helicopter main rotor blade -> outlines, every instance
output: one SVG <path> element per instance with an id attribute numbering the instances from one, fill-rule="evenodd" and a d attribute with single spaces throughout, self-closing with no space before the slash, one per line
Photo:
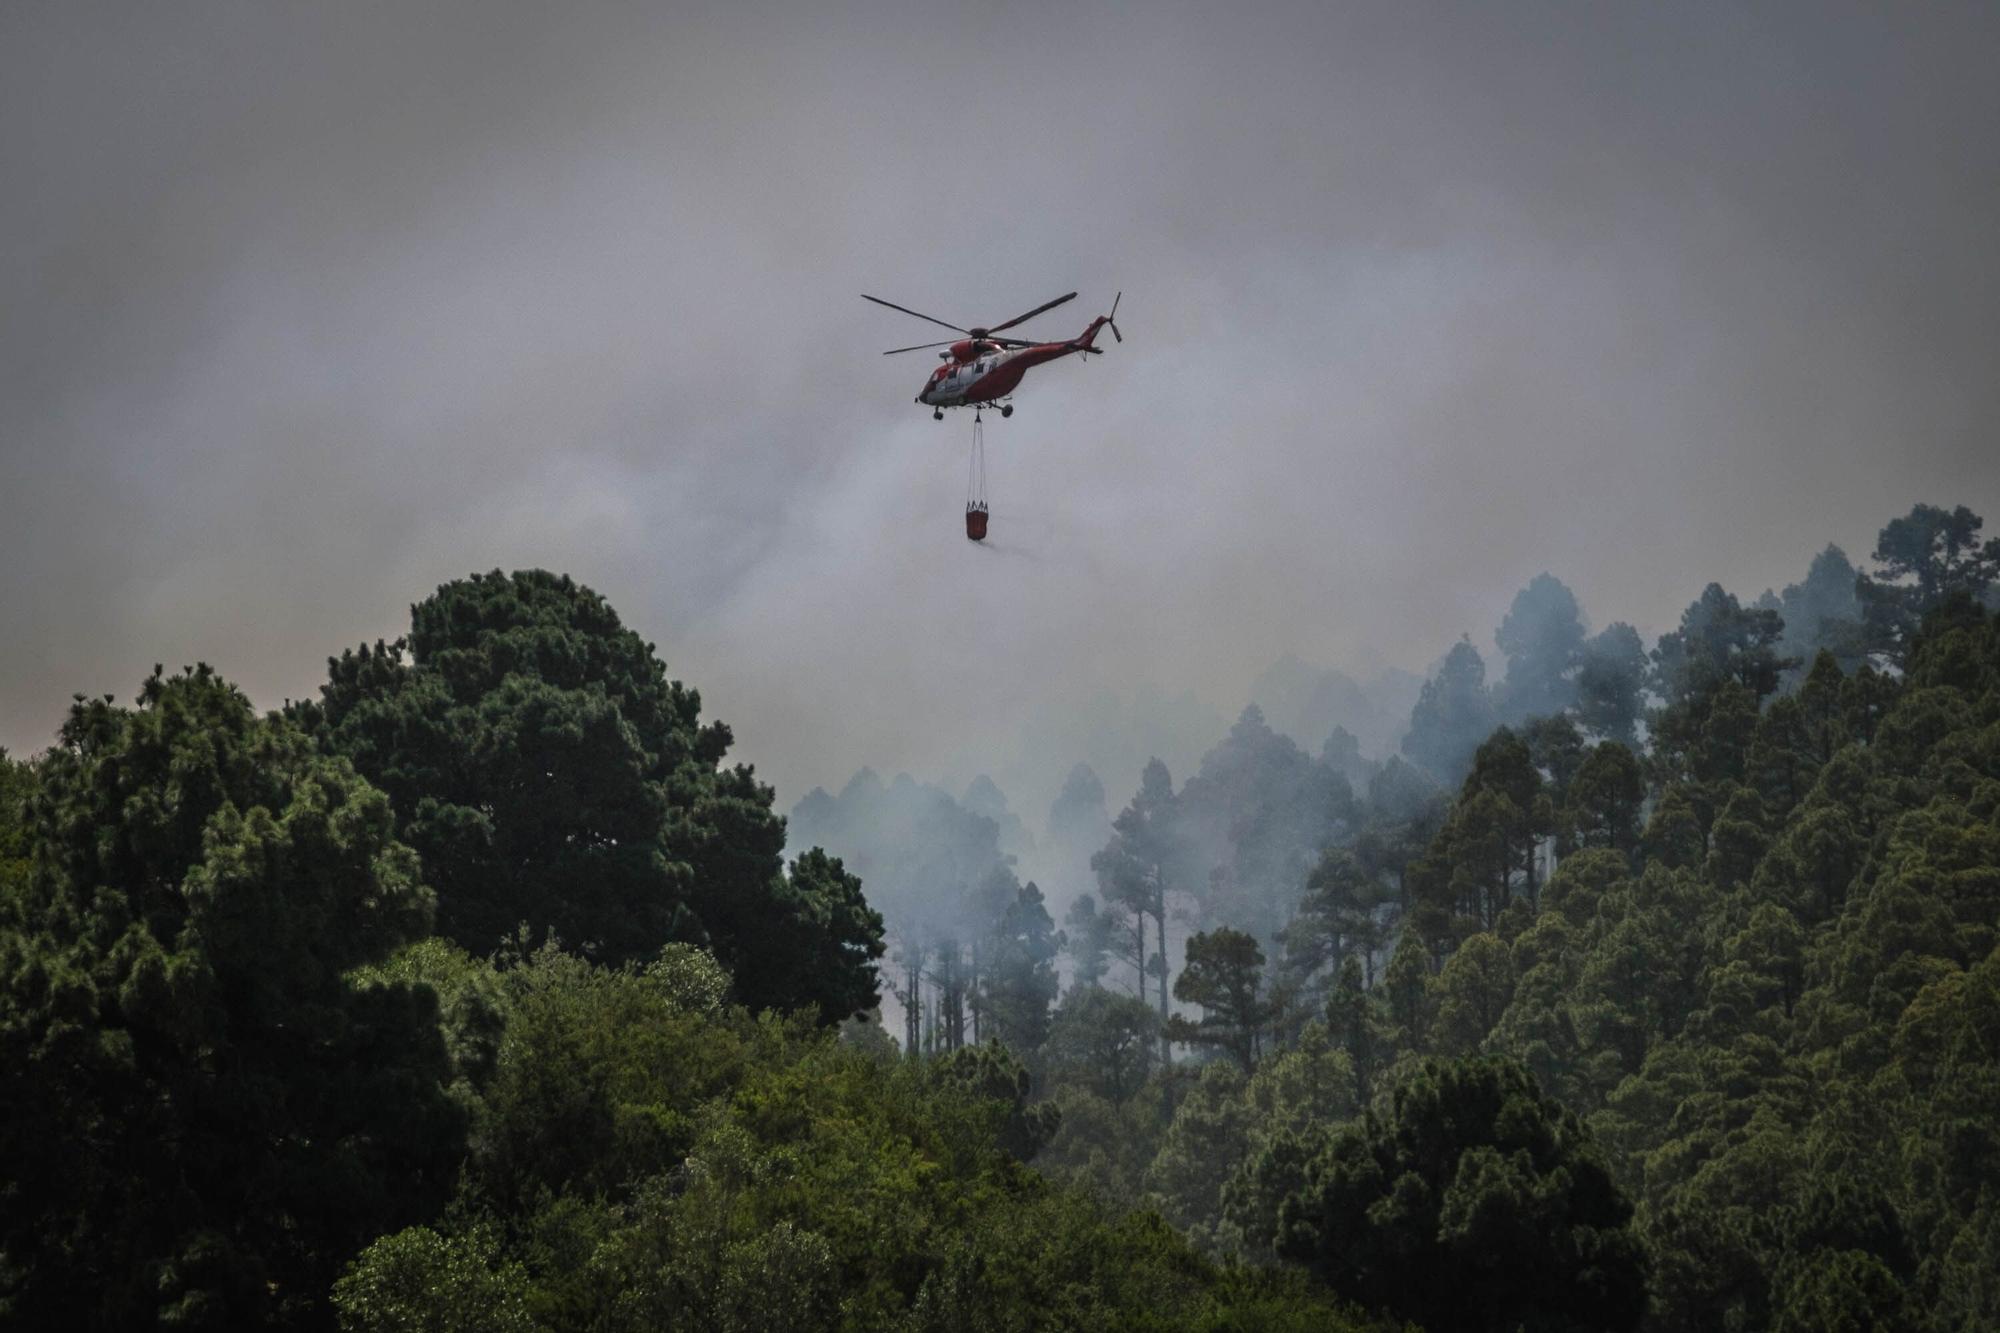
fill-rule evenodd
<path id="1" fill-rule="evenodd" d="M 929 344 L 916 345 L 889 350 L 882 354 L 891 355 L 914 350 L 921 350 L 952 345 L 955 340 L 942 341 Z"/>
<path id="2" fill-rule="evenodd" d="M 990 327 L 986 332 L 991 333 L 1010 328 L 1075 298 L 1077 294 L 1075 291 L 1050 301 L 1008 321 Z"/>
<path id="3" fill-rule="evenodd" d="M 969 332 L 960 327 L 882 299 L 863 293 L 863 298 L 938 325 L 962 334 Z"/>

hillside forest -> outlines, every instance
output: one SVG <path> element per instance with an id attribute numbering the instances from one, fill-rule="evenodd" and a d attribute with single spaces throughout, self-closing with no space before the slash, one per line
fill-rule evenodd
<path id="1" fill-rule="evenodd" d="M 1969 509 L 1920 505 L 1884 525 L 1865 568 L 1828 546 L 1795 584 L 1748 599 L 1711 584 L 1652 643 L 1624 621 L 1594 628 L 1568 587 L 1544 573 L 1515 596 L 1486 658 L 1468 636 L 1439 656 L 1390 746 L 1378 718 L 1309 710 L 1329 731 L 1295 737 L 1252 703 L 1179 780 L 1159 759 L 1123 775 L 1076 762 L 1035 829 L 985 777 L 960 792 L 867 770 L 780 813 L 775 791 L 730 755 L 735 737 L 602 597 L 564 575 L 495 571 L 446 584 L 412 607 L 406 635 L 340 652 L 315 695 L 264 714 L 212 667 L 155 668 L 132 699 L 78 696 L 48 749 L 0 767 L 0 1324 L 19 1328 L 702 1329 L 1982 1330 L 2000 1326 L 2000 551 Z"/>

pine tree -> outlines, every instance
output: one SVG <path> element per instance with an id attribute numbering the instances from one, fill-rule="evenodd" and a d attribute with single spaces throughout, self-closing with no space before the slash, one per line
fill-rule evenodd
<path id="1" fill-rule="evenodd" d="M 1063 944 L 1064 936 L 1055 930 L 1039 887 L 1032 882 L 1020 887 L 991 938 L 991 951 L 983 966 L 984 1009 L 990 1020 L 991 1036 L 1023 1055 L 1038 1049 L 1046 1040 L 1059 985 L 1053 962 Z"/>
<path id="2" fill-rule="evenodd" d="M 288 721 L 255 718 L 245 697 L 204 666 L 147 680 L 134 710 L 80 699 L 38 769 L 28 820 L 33 869 L 0 894 L 0 1056 L 10 1076 L 0 1128 L 0 1309 L 25 1326 L 314 1323 L 339 1267 L 376 1233 L 415 1220 L 444 1201 L 462 1145 L 463 1121 L 442 1090 L 448 1074 L 435 993 L 421 985 L 356 986 L 347 974 L 427 932 L 433 903 L 412 850 L 395 839 L 389 802 L 343 760 L 325 757 Z"/>
<path id="3" fill-rule="evenodd" d="M 1576 1117 L 1549 1100 L 1518 1065 L 1491 1057 L 1465 1062 L 1428 1061 L 1394 1092 L 1391 1112 L 1342 1131 L 1309 1166 L 1304 1187 L 1281 1208 L 1278 1252 L 1307 1266 L 1342 1295 L 1434 1328 L 1509 1329 L 1517 1326 L 1634 1329 L 1646 1309 L 1646 1254 L 1631 1226 L 1632 1214 Z"/>
<path id="4" fill-rule="evenodd" d="M 1091 859 L 1108 908 L 1114 904 L 1128 914 L 1133 923 L 1139 994 L 1144 995 L 1146 975 L 1157 977 L 1159 1021 L 1164 1031 L 1169 1015 L 1165 933 L 1168 904 L 1183 866 L 1185 848 L 1176 825 L 1177 806 L 1169 770 L 1157 759 L 1151 759 L 1142 772 L 1141 787 L 1131 803 L 1113 822 L 1113 840 Z M 1152 921 L 1158 950 L 1149 952 L 1145 922 Z M 1162 1035 L 1161 1061 L 1169 1063 L 1169 1053 Z"/>
<path id="5" fill-rule="evenodd" d="M 1168 1037 L 1183 1044 L 1216 1046 L 1232 1057 L 1247 1075 L 1255 1066 L 1262 1032 L 1274 1013 L 1262 990 L 1263 951 L 1254 936 L 1224 927 L 1188 938 L 1185 965 L 1175 985 L 1175 999 L 1202 1007 L 1204 1012 L 1197 1022 L 1175 1015 L 1168 1024 Z"/>
<path id="6" fill-rule="evenodd" d="M 873 959 L 881 954 L 880 920 L 852 906 L 845 881 L 783 874 L 784 822 L 772 810 L 773 793 L 746 765 L 722 766 L 733 737 L 724 723 L 700 721 L 700 695 L 668 677 L 652 646 L 623 626 L 605 599 L 563 575 L 494 572 L 447 584 L 413 609 L 408 639 L 342 653 L 317 701 L 295 705 L 292 716 L 386 791 L 437 895 L 439 931 L 476 955 L 490 953 L 525 921 L 538 938 L 556 936 L 600 961 L 646 960 L 674 940 L 704 944 L 737 974 L 740 995 L 751 1006 L 815 1003 L 828 1023 L 873 1006 Z M 826 928 L 802 933 L 789 925 L 802 910 Z"/>

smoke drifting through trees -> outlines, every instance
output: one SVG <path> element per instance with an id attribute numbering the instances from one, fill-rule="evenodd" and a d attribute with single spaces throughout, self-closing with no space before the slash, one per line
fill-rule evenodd
<path id="1" fill-rule="evenodd" d="M 0 1019 L 13 1053 L 0 1307 L 53 1326 L 88 1292 L 104 1325 L 215 1317 L 305 1327 L 440 1326 L 450 1301 L 512 1311 L 627 1308 L 634 1324 L 832 1327 L 863 1298 L 879 1316 L 990 1308 L 1003 1273 L 1020 1323 L 1056 1288 L 1102 1293 L 1092 1327 L 1165 1291 L 1105 1288 L 1143 1250 L 1186 1277 L 1175 1326 L 1240 1326 L 1196 1251 L 1267 1265 L 1229 1278 L 1241 1299 L 1323 1327 L 1327 1292 L 1440 1326 L 1765 1327 L 1992 1325 L 1994 1018 L 2000 1011 L 2000 617 L 1991 613 L 2000 554 L 1974 515 L 1923 506 L 1888 527 L 1847 603 L 1839 552 L 1822 553 L 1802 584 L 1752 604 L 1711 583 L 1655 643 L 1634 689 L 1599 691 L 1600 726 L 1576 683 L 1595 660 L 1583 611 L 1553 577 L 1535 580 L 1502 620 L 1499 683 L 1462 642 L 1414 706 L 1409 753 L 1458 763 L 1457 704 L 1502 717 L 1450 782 L 1333 731 L 1315 757 L 1248 706 L 1181 784 L 1156 760 L 1121 806 L 1074 766 L 1038 840 L 990 781 L 963 795 L 872 775 L 800 803 L 794 833 L 827 840 L 783 864 L 769 788 L 723 761 L 730 736 L 591 590 L 542 572 L 461 580 L 414 607 L 411 639 L 335 658 L 321 699 L 263 718 L 206 667 L 147 680 L 134 710 L 80 698 L 56 748 L 25 765 L 0 757 Z M 906 1051 L 846 1015 L 875 995 L 882 927 L 855 871 L 865 871 L 895 930 Z M 1096 829 L 1090 885 L 1056 920 L 1007 847 L 1074 858 Z M 241 1142 L 279 1191 L 247 1211 Z M 470 953 L 503 912 L 527 926 L 486 959 Z"/>
<path id="2" fill-rule="evenodd" d="M 1313 762 L 1250 707 L 1177 791 L 1163 765 L 1150 766 L 1096 863 L 1099 892 L 1067 916 L 1076 975 L 1036 1064 L 1066 1120 L 1039 1160 L 1050 1173 L 1156 1209 L 1211 1252 L 1293 1260 L 1368 1303 L 1454 1327 L 1579 1322 L 1606 1328 L 1818 1327 L 1837 1315 L 1874 1326 L 1926 1326 L 1910 1312 L 1935 1305 L 1951 1327 L 1986 1326 L 2000 1309 L 1980 1269 L 1993 1235 L 1991 1156 L 1946 1160 L 1961 1108 L 1995 1086 L 1991 1052 L 1927 1044 L 1991 1008 L 2000 637 L 2000 542 L 1980 541 L 1978 518 L 1922 505 L 1885 528 L 1868 574 L 1828 547 L 1799 583 L 1750 603 L 1711 583 L 1649 650 L 1627 624 L 1596 631 L 1559 580 L 1539 576 L 1514 600 L 1496 636 L 1506 668 L 1495 682 L 1469 638 L 1448 653 L 1414 707 L 1403 756 L 1377 762 L 1336 731 Z M 1396 1145 L 1436 1121 L 1467 1135 L 1433 1184 L 1405 1198 Z M 1166 984 L 1187 1011 L 1157 1021 L 1150 999 L 1108 995 L 1101 984 Z M 1426 1270 L 1478 1269 L 1435 1288 L 1408 1282 L 1403 1256 L 1439 1243 Z M 1192 932 L 1178 957 L 1159 958 L 1161 898 Z M 1178 1050 L 1181 1069 L 1146 1074 L 1151 1038 Z M 1476 1237 L 1441 1218 L 1490 1218 Z M 1317 853 L 1303 873 L 1287 853 L 1302 845 Z M 1590 1283 L 1568 1276 L 1587 1253 Z"/>
<path id="3" fill-rule="evenodd" d="M 1170 766 L 1150 759 L 1123 792 L 1090 764 L 1050 752 L 1042 769 L 1067 774 L 1040 828 L 1031 830 L 990 776 L 977 776 L 960 798 L 902 775 L 886 785 L 865 769 L 836 797 L 815 789 L 792 812 L 791 845 L 825 844 L 859 872 L 900 946 L 890 1008 L 933 994 L 921 1023 L 905 1012 L 906 1038 L 948 1049 L 984 1031 L 985 965 L 1003 921 L 1030 885 L 1058 931 L 1050 937 L 1068 985 L 1107 985 L 1147 999 L 1166 1034 L 1181 955 L 1191 934 L 1223 927 L 1248 933 L 1270 959 L 1272 986 L 1315 991 L 1333 983 L 1350 953 L 1369 985 L 1385 970 L 1405 913 L 1435 942 L 1456 918 L 1494 924 L 1518 894 L 1532 907 L 1555 860 L 1585 847 L 1630 850 L 1638 842 L 1645 775 L 1634 751 L 1650 745 L 1652 768 L 1695 765 L 1684 701 L 1733 680 L 1755 701 L 1803 688 L 1811 661 L 1824 649 L 1841 672 L 1894 659 L 1918 612 L 1951 589 L 1978 588 L 1990 601 L 1996 549 L 1969 510 L 1920 506 L 1883 529 L 1870 576 L 1833 545 L 1813 557 L 1801 581 L 1747 603 L 1712 584 L 1650 648 L 1637 628 L 1617 620 L 1598 628 L 1561 579 L 1543 572 L 1514 596 L 1494 628 L 1497 674 L 1469 634 L 1450 647 L 1427 678 L 1391 669 L 1365 684 L 1287 656 L 1258 677 L 1251 702 L 1177 785 Z M 1420 849 L 1443 831 L 1456 885 L 1424 885 Z M 1466 803 L 1445 828 L 1443 801 L 1471 777 L 1494 801 Z M 1166 708 L 1181 720 L 1163 729 L 1156 699 L 1148 728 L 1185 739 L 1198 707 Z M 1700 794 L 1676 785 L 1655 837 L 1668 838 L 1674 811 Z M 1130 721 L 1149 714 L 1107 706 Z"/>
<path id="4" fill-rule="evenodd" d="M 885 917 L 892 943 L 885 983 L 892 1009 L 900 1012 L 906 1051 L 952 1051 L 996 1034 L 995 1024 L 1015 1032 L 1040 1031 L 1055 997 L 1053 963 L 1060 942 L 1037 887 L 1017 880 L 1014 854 L 1001 849 L 1003 830 L 1012 845 L 1028 848 L 1028 835 L 995 786 L 984 778 L 973 784 L 966 797 L 991 813 L 979 813 L 940 789 L 919 784 L 904 774 L 885 784 L 871 771 L 863 770 L 834 797 L 816 788 L 792 810 L 790 837 L 828 848 L 868 885 L 870 900 Z"/>

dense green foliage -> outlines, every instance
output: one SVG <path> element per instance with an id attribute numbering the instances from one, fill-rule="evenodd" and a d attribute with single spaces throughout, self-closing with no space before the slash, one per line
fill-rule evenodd
<path id="1" fill-rule="evenodd" d="M 1349 806 L 1329 800 L 1318 864 L 1290 881 L 1294 913 L 1281 931 L 1191 935 L 1169 1031 L 1197 1063 L 1158 1070 L 1114 1099 L 1054 1043 L 1039 1067 L 1067 1119 L 1039 1165 L 1135 1206 L 1155 1206 L 1210 1253 L 1293 1260 L 1363 1303 L 1440 1327 L 1985 1329 L 2000 1324 L 2000 1007 L 2000 618 L 1989 611 L 2000 548 L 1977 542 L 1977 517 L 1923 507 L 1885 529 L 1872 576 L 1823 551 L 1804 582 L 1748 604 L 1711 585 L 1646 657 L 1622 626 L 1589 638 L 1566 591 L 1537 579 L 1502 626 L 1509 674 L 1489 690 L 1469 642 L 1453 649 L 1418 703 L 1406 749 L 1457 784 L 1448 804 L 1397 796 L 1388 765 Z M 1331 1052 L 1358 1101 L 1299 1118 L 1266 1075 L 1325 1062 Z M 1113 1005 L 1072 991 L 1062 1014 L 1110 1016 Z M 1235 863 L 1227 848 L 1205 851 L 1209 875 Z M 1519 717 L 1524 698 L 1557 711 Z M 1119 979 L 1079 969 L 1083 987 Z M 1205 920 L 1197 893 L 1179 909 Z"/>
<path id="2" fill-rule="evenodd" d="M 1054 1108 L 1028 1105 L 1026 1069 L 1000 1045 L 967 1047 L 927 1064 L 864 1049 L 804 1022 L 719 1004 L 720 972 L 703 985 L 699 953 L 643 968 L 608 969 L 548 947 L 499 972 L 450 948 L 424 944 L 373 975 L 426 977 L 445 996 L 477 991 L 499 1007 L 504 1037 L 471 1088 L 472 1137 L 459 1202 L 441 1219 L 384 1237 L 363 1252 L 333 1292 L 345 1328 L 365 1330 L 476 1326 L 481 1310 L 517 1329 L 938 1329 L 1342 1327 L 1327 1302 L 1294 1282 L 1221 1273 L 1154 1217 L 1115 1217 L 1080 1190 L 1056 1186 L 1022 1166 L 1054 1129 Z"/>
<path id="3" fill-rule="evenodd" d="M 432 904 L 413 853 L 395 840 L 387 800 L 283 720 L 256 718 L 241 694 L 200 668 L 147 681 L 135 710 L 81 700 L 34 772 L 31 794 L 7 840 L 34 853 L 25 875 L 12 870 L 0 906 L 0 1058 L 7 1072 L 0 1154 L 5 1164 L 0 1314 L 30 1327 L 163 1321 L 216 1328 L 289 1318 L 318 1304 L 346 1255 L 379 1230 L 436 1209 L 450 1191 L 460 1116 L 441 1088 L 445 1059 L 432 992 L 403 984 L 357 989 L 346 973 L 427 932 Z"/>
<path id="4" fill-rule="evenodd" d="M 1645 1306 L 1644 1259 L 1628 1224 L 1632 1208 L 1615 1187 L 1575 1117 L 1547 1099 L 1520 1066 L 1491 1057 L 1469 1062 L 1429 1062 L 1393 1091 L 1390 1109 L 1338 1134 L 1306 1164 L 1302 1187 L 1285 1199 L 1279 1215 L 1278 1252 L 1322 1274 L 1335 1289 L 1437 1328 L 1529 1326 L 1540 1329 L 1614 1330 L 1634 1328 Z"/>
<path id="5" fill-rule="evenodd" d="M 918 1329 L 1359 1327 L 1298 1276 L 1217 1267 L 1153 1214 L 1127 1214 L 1026 1168 L 1062 1123 L 1019 1057 L 997 1041 L 904 1060 L 874 1025 L 836 1022 L 873 1003 L 882 923 L 841 861 L 813 848 L 780 869 L 783 827 L 747 769 L 717 770 L 727 737 L 587 589 L 536 573 L 449 585 L 417 609 L 410 651 L 385 645 L 340 659 L 322 701 L 263 718 L 206 667 L 147 680 L 134 709 L 79 699 L 53 748 L 28 764 L 0 757 L 0 1323 L 29 1327 L 97 1327 Z M 994 906 L 986 963 L 964 992 L 997 1034 L 1025 1049 L 1050 1045 L 1060 939 L 1036 889 L 1004 874 L 981 882 Z M 1157 1016 L 1140 1004 L 1130 1081 L 1141 1086 L 1156 1054 Z"/>
<path id="6" fill-rule="evenodd" d="M 1071 773 L 1047 842 L 1084 882 L 1043 887 L 1014 873 L 1032 837 L 985 778 L 959 799 L 899 776 L 801 802 L 789 868 L 769 789 L 722 761 L 730 738 L 594 593 L 539 572 L 455 582 L 415 609 L 410 639 L 337 658 L 322 699 L 265 718 L 205 667 L 147 680 L 134 708 L 80 699 L 50 752 L 0 763 L 0 1321 L 27 1326 L 594 1329 L 1336 1328 L 1407 1319 L 1434 1329 L 1990 1329 L 2000 1317 L 2000 617 L 1991 608 L 2000 552 L 1968 512 L 1922 507 L 1885 528 L 1869 574 L 1829 547 L 1802 582 L 1748 603 L 1711 584 L 1648 654 L 1627 625 L 1592 633 L 1569 590 L 1543 575 L 1508 610 L 1498 683 L 1463 640 L 1418 698 L 1404 755 L 1375 762 L 1338 731 L 1315 758 L 1248 708 L 1180 789 L 1156 762 L 1114 820 L 1093 774 Z M 886 936 L 902 1049 L 871 1014 Z"/>
<path id="7" fill-rule="evenodd" d="M 704 944 L 730 967 L 742 997 L 753 1006 L 818 1004 L 832 1022 L 874 1005 L 871 961 L 882 953 L 881 922 L 837 863 L 816 857 L 783 874 L 784 824 L 772 810 L 772 792 L 746 766 L 720 767 L 732 739 L 727 725 L 701 721 L 699 694 L 669 679 L 652 646 L 624 627 L 605 600 L 568 579 L 541 572 L 494 573 L 449 583 L 414 608 L 408 639 L 347 651 L 333 661 L 320 699 L 291 710 L 309 730 L 388 794 L 437 898 L 440 933 L 476 953 L 489 952 L 523 923 L 607 962 L 647 959 L 674 939 Z"/>

